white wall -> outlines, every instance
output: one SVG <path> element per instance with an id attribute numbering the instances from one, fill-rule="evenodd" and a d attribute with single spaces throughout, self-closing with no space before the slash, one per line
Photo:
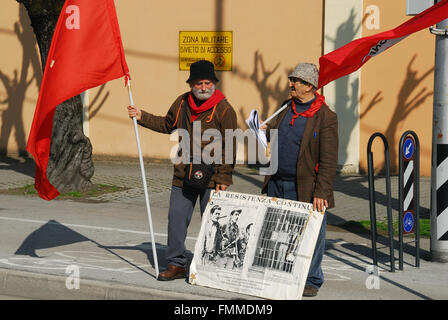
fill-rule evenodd
<path id="1" fill-rule="evenodd" d="M 360 86 L 360 72 L 358 71 L 330 83 L 324 87 L 323 93 L 330 108 L 336 112 L 338 116 L 339 130 L 339 145 L 338 162 L 343 172 L 356 173 L 359 171 L 359 145 L 360 129 L 359 112 L 360 108 L 359 104 Z M 324 45 L 324 54 L 332 51 L 340 47 L 353 40 L 361 37 L 363 9 L 363 0 L 325 0 Z"/>

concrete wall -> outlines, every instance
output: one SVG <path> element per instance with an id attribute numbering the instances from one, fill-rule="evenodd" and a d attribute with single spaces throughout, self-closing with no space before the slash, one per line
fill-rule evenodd
<path id="1" fill-rule="evenodd" d="M 299 61 L 312 61 L 316 63 L 321 53 L 322 16 L 322 4 L 318 2 L 314 3 L 294 2 L 283 0 L 275 3 L 268 1 L 257 2 L 257 10 L 253 10 L 253 4 L 231 0 L 198 2 L 172 1 L 168 4 L 163 2 L 134 1 L 130 2 L 115 1 L 127 60 L 131 72 L 134 97 L 136 104 L 157 115 L 165 115 L 168 109 L 177 96 L 190 89 L 185 81 L 188 77 L 189 71 L 179 71 L 179 31 L 206 31 L 221 30 L 233 32 L 233 71 L 216 72 L 220 81 L 218 85 L 235 109 L 239 117 L 239 127 L 246 129 L 244 121 L 252 108 L 258 108 L 263 118 L 273 112 L 283 100 L 287 98 L 287 74 Z M 104 88 L 89 91 L 90 102 L 97 101 L 91 105 L 89 126 L 90 136 L 96 155 L 113 155 L 136 156 L 135 139 L 131 121 L 127 118 L 125 108 L 128 103 L 128 97 L 122 81 L 118 80 L 107 84 Z M 158 158 L 168 158 L 171 149 L 175 144 L 168 136 L 143 129 L 140 131 L 144 156 Z M 290 21 L 295 21 L 295 25 L 310 25 L 312 31 L 304 34 L 290 28 Z M 319 19 L 313 19 L 307 12 L 317 13 Z M 239 158 L 244 157 L 244 152 L 239 152 Z M 98 104 L 106 97 L 104 105 Z"/>
<path id="2" fill-rule="evenodd" d="M 330 83 L 324 87 L 323 92 L 326 98 L 328 105 L 338 114 L 339 136 L 339 148 L 338 161 L 341 171 L 349 173 L 354 173 L 359 171 L 359 151 L 360 147 L 359 134 L 359 116 L 360 70 Z M 325 54 L 334 50 L 353 40 L 362 37 L 362 27 L 363 5 L 362 0 L 325 0 L 325 31 L 324 52 Z"/>
<path id="3" fill-rule="evenodd" d="M 26 155 L 26 145 L 42 78 L 42 69 L 39 54 L 32 29 L 26 12 L 23 8 L 19 9 L 17 1 L 3 1 L 0 13 L 0 41 L 2 50 L 0 56 L 0 154 L 4 156 L 6 152 L 18 154 L 20 149 L 21 155 Z"/>

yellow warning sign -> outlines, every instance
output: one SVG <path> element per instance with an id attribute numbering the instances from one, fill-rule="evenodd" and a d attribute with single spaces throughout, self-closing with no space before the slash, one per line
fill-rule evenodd
<path id="1" fill-rule="evenodd" d="M 232 71 L 232 58 L 233 46 L 232 31 L 179 31 L 179 70 L 189 70 L 192 63 L 201 60 L 207 60 L 213 63 L 215 67 L 215 70 L 224 71 Z"/>

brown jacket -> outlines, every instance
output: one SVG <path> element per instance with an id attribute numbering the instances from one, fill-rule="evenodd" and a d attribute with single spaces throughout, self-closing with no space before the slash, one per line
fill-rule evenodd
<path id="1" fill-rule="evenodd" d="M 314 197 L 326 199 L 330 208 L 335 207 L 333 189 L 333 184 L 337 169 L 338 149 L 338 126 L 337 115 L 324 104 L 312 118 L 308 118 L 306 124 L 300 148 L 297 164 L 297 184 L 298 200 L 304 202 L 312 203 Z M 286 107 L 272 123 L 268 124 L 267 133 L 272 129 L 278 129 L 288 109 Z M 262 189 L 262 193 L 267 193 L 267 186 L 271 176 L 266 176 Z M 318 166 L 316 171 L 316 164 Z"/>
<path id="2" fill-rule="evenodd" d="M 225 129 L 231 129 L 235 130 L 237 127 L 237 117 L 235 111 L 226 99 L 222 99 L 216 106 L 200 114 L 196 121 L 201 121 L 201 137 L 205 130 L 210 129 L 216 129 L 220 131 L 222 139 L 222 164 L 216 164 L 214 173 L 209 184 L 209 188 L 215 188 L 217 184 L 232 185 L 232 176 L 236 155 L 236 144 L 233 145 L 233 160 L 232 164 L 225 164 L 225 140 Z M 165 116 L 156 116 L 142 110 L 142 115 L 141 120 L 137 122 L 142 126 L 161 133 L 171 134 L 175 130 L 180 128 L 187 129 L 190 134 L 190 153 L 192 156 L 193 140 L 191 114 L 188 104 L 188 97 L 189 91 L 179 96 L 172 105 Z M 185 175 L 185 171 L 186 163 L 174 164 L 173 186 L 183 187 L 183 183 Z M 201 152 L 211 141 L 201 141 Z M 186 111 L 187 119 L 184 121 L 184 110 Z M 188 127 L 184 128 L 184 122 Z"/>

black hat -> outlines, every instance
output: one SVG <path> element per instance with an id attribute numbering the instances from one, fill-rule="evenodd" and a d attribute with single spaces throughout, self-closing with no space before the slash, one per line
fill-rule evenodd
<path id="1" fill-rule="evenodd" d="M 239 214 L 237 215 L 241 214 L 242 210 L 243 209 L 238 209 L 231 211 L 230 215 Z"/>
<path id="2" fill-rule="evenodd" d="M 197 79 L 209 79 L 218 82 L 219 80 L 216 76 L 214 70 L 214 64 L 206 60 L 199 60 L 201 61 L 194 62 L 190 67 L 190 75 L 187 81 L 185 82 L 190 82 Z"/>

